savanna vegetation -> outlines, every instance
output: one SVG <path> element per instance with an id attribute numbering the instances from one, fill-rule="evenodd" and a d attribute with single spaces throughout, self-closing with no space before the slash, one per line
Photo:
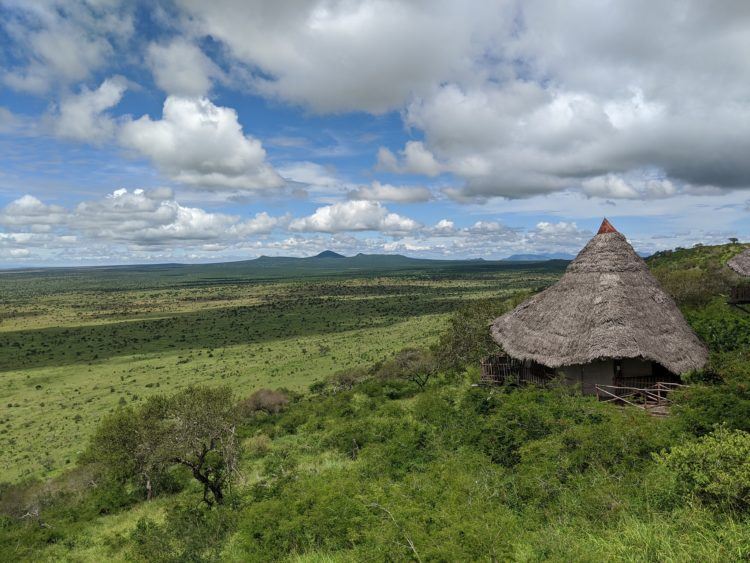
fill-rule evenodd
<path id="1" fill-rule="evenodd" d="M 302 390 L 316 380 L 344 369 L 370 365 L 407 346 L 424 346 L 435 340 L 452 311 L 478 299 L 544 286 L 555 280 L 562 268 L 560 264 L 519 265 L 491 268 L 480 262 L 467 264 L 465 269 L 394 270 L 387 277 L 370 274 L 371 267 L 355 275 L 268 280 L 259 279 L 284 274 L 287 270 L 244 269 L 231 265 L 67 271 L 11 272 L 0 274 L 0 451 L 1 480 L 13 482 L 30 477 L 49 477 L 72 466 L 103 416 L 120 406 L 137 405 L 151 395 L 173 392 L 194 384 L 228 384 L 240 397 L 265 386 Z M 347 261 L 322 259 L 322 263 Z M 312 274 L 324 266 L 311 267 Z"/>
<path id="2" fill-rule="evenodd" d="M 457 278 L 421 279 L 415 277 L 339 279 L 335 296 L 315 296 L 303 313 L 299 292 L 289 305 L 321 331 L 310 335 L 289 320 L 290 336 L 203 348 L 203 338 L 237 339 L 201 319 L 215 309 L 202 302 L 189 323 L 168 329 L 146 323 L 142 339 L 153 326 L 169 336 L 177 328 L 174 349 L 148 351 L 135 381 L 161 383 L 133 397 L 104 387 L 99 395 L 124 397 L 104 402 L 94 416 L 87 411 L 95 401 L 81 403 L 70 411 L 93 418 L 75 441 L 76 456 L 43 479 L 17 473 L 0 490 L 0 560 L 270 561 L 413 561 L 538 560 L 732 561 L 750 558 L 750 323 L 750 315 L 726 305 L 724 293 L 736 279 L 723 273 L 721 263 L 741 244 L 674 251 L 650 259 L 653 271 L 677 298 L 690 323 L 711 348 L 710 366 L 689 376 L 691 385 L 679 393 L 671 416 L 664 419 L 598 402 L 569 388 L 475 387 L 478 359 L 494 347 L 487 334 L 487 322 L 554 278 L 555 272 L 496 273 Z M 262 366 L 227 354 L 234 347 L 270 347 L 281 356 L 307 344 L 309 338 L 327 338 L 336 361 L 316 363 L 314 352 L 299 358 L 299 377 L 272 376 Z M 132 347 L 101 332 L 102 356 L 68 366 L 96 366 L 100 378 L 120 360 L 122 368 L 138 361 Z M 56 376 L 64 379 L 71 353 L 54 346 L 45 360 L 10 372 L 21 383 L 28 372 L 49 373 L 49 380 L 23 388 L 32 397 Z M 284 304 L 284 291 L 319 292 L 331 282 L 279 282 L 274 300 Z M 54 314 L 72 319 L 76 312 L 51 306 L 36 318 Z M 86 326 L 103 326 L 146 321 L 96 319 Z M 249 316 L 236 319 L 250 335 L 254 328 Z M 368 316 L 346 307 L 356 299 Z M 153 320 L 179 318 L 162 310 Z M 52 294 L 36 301 L 42 309 L 46 299 L 66 299 Z M 384 296 L 379 284 L 398 286 Z M 179 343 L 182 334 L 199 348 Z M 173 366 L 157 369 L 162 356 Z M 402 325 L 401 338 L 387 337 Z M 195 374 L 196 362 L 210 366 Z"/>

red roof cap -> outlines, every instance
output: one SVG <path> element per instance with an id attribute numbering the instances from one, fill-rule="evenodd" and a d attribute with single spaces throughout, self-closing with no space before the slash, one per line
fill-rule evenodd
<path id="1" fill-rule="evenodd" d="M 604 218 L 603 222 L 602 222 L 597 234 L 610 233 L 614 233 L 618 232 L 614 226 L 607 220 L 609 219 Z"/>

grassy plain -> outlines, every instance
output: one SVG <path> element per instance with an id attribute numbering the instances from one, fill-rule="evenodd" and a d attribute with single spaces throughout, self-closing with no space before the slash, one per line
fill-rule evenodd
<path id="1" fill-rule="evenodd" d="M 372 364 L 407 346 L 425 346 L 433 342 L 451 312 L 467 301 L 549 284 L 560 274 L 562 264 L 495 266 L 480 263 L 458 270 L 454 267 L 425 271 L 412 267 L 386 274 L 369 269 L 320 272 L 320 261 L 313 268 L 283 268 L 248 270 L 237 266 L 62 270 L 11 272 L 0 275 L 0 440 L 2 480 L 11 482 L 30 477 L 46 477 L 72 466 L 100 418 L 120 405 L 137 403 L 155 392 L 170 393 L 194 383 L 230 384 L 240 397 L 260 387 L 303 389 L 312 382 L 343 369 Z M 300 275 L 312 271 L 317 277 Z"/>
<path id="2" fill-rule="evenodd" d="M 467 264 L 464 269 L 316 276 L 212 282 L 178 275 L 165 284 L 163 277 L 130 272 L 119 281 L 104 274 L 98 284 L 90 277 L 54 281 L 55 272 L 6 287 L 2 365 L 15 366 L 1 376 L 18 398 L 3 417 L 25 414 L 29 428 L 10 425 L 11 438 L 30 440 L 36 454 L 62 452 L 58 440 L 67 443 L 72 463 L 40 469 L 31 464 L 32 452 L 13 451 L 29 474 L 56 473 L 52 478 L 0 485 L 0 561 L 326 561 L 743 561 L 750 556 L 750 315 L 726 305 L 727 290 L 740 281 L 725 270 L 724 259 L 741 249 L 728 245 L 664 252 L 648 261 L 655 274 L 676 298 L 688 320 L 712 352 L 708 368 L 685 376 L 690 386 L 676 394 L 669 418 L 650 417 L 640 410 L 604 404 L 566 388 L 475 387 L 478 358 L 495 348 L 487 337 L 487 321 L 520 299 L 488 299 L 547 284 L 559 274 L 560 266 L 499 268 Z M 105 458 L 75 462 L 75 454 L 100 416 L 121 402 L 138 406 L 151 393 L 169 394 L 189 381 L 231 384 L 238 399 L 260 384 L 303 389 L 316 378 L 322 381 L 303 394 L 289 394 L 287 408 L 247 412 L 238 416 L 239 469 L 225 503 L 208 508 L 201 503 L 200 485 L 181 467 L 171 467 L 149 501 L 140 474 L 118 480 Z M 363 369 L 407 345 L 422 346 L 438 339 L 438 370 L 424 387 L 413 380 L 403 359 Z M 66 390 L 70 405 L 57 409 L 34 405 L 50 389 Z M 79 435 L 51 432 L 64 423 Z"/>

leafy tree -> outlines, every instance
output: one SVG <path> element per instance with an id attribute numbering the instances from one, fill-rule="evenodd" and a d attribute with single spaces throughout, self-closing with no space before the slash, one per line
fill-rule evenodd
<path id="1" fill-rule="evenodd" d="M 490 326 L 494 319 L 515 307 L 530 295 L 525 292 L 521 292 L 512 298 L 504 300 L 494 299 L 478 300 L 467 305 L 458 310 L 451 318 L 447 331 L 442 334 L 435 350 L 436 358 L 441 369 L 446 370 L 460 371 L 469 365 L 477 365 L 481 359 L 489 354 L 498 352 L 500 349 L 491 337 L 490 332 Z"/>
<path id="2" fill-rule="evenodd" d="M 437 365 L 434 357 L 431 352 L 413 348 L 407 348 L 400 351 L 393 360 L 385 363 L 377 370 L 376 376 L 381 379 L 403 379 L 413 382 L 423 391 L 432 376 L 436 374 L 437 370 Z"/>
<path id="3" fill-rule="evenodd" d="M 190 388 L 173 396 L 170 401 L 169 412 L 169 430 L 165 436 L 163 458 L 189 468 L 194 478 L 204 486 L 203 500 L 210 506 L 214 502 L 221 504 L 224 498 L 224 489 L 237 470 L 238 444 L 235 432 L 236 418 L 236 410 L 232 398 L 232 390 L 228 387 L 213 388 L 203 386 Z M 213 500 L 207 495 L 211 493 Z"/>
<path id="4" fill-rule="evenodd" d="M 84 455 L 83 461 L 96 462 L 101 463 L 115 480 L 121 483 L 134 479 L 145 489 L 147 499 L 151 499 L 154 492 L 154 483 L 163 473 L 166 468 L 161 447 L 167 431 L 166 423 L 168 402 L 164 396 L 152 396 L 139 410 L 132 407 L 122 408 L 103 420 L 93 436 L 88 449 Z"/>
<path id="5" fill-rule="evenodd" d="M 230 387 L 215 388 L 195 386 L 169 397 L 159 395 L 151 397 L 139 408 L 130 407 L 119 410 L 104 420 L 92 439 L 84 460 L 100 462 L 119 482 L 134 480 L 145 488 L 147 498 L 152 498 L 155 479 L 163 475 L 171 466 L 180 465 L 189 469 L 193 477 L 204 486 L 203 500 L 209 505 L 223 502 L 225 489 L 236 470 L 238 450 L 235 428 L 236 412 Z"/>

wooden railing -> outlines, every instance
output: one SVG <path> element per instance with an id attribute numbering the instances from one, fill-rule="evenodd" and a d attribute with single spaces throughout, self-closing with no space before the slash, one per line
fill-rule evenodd
<path id="1" fill-rule="evenodd" d="M 612 403 L 620 405 L 628 405 L 648 410 L 654 412 L 654 414 L 667 414 L 666 409 L 671 405 L 672 401 L 670 397 L 671 392 L 685 386 L 681 384 L 670 382 L 659 382 L 649 388 L 624 387 L 620 386 L 596 384 L 595 387 L 597 397 L 599 401 Z"/>
<path id="2" fill-rule="evenodd" d="M 659 373 L 661 374 L 647 375 L 642 375 L 633 377 L 617 376 L 613 377 L 612 386 L 617 387 L 628 388 L 649 389 L 661 383 L 663 384 L 672 383 L 680 383 L 681 379 L 677 376 L 666 373 Z"/>
<path id="3" fill-rule="evenodd" d="M 750 285 L 742 285 L 731 288 L 728 303 L 733 305 L 750 304 Z"/>

